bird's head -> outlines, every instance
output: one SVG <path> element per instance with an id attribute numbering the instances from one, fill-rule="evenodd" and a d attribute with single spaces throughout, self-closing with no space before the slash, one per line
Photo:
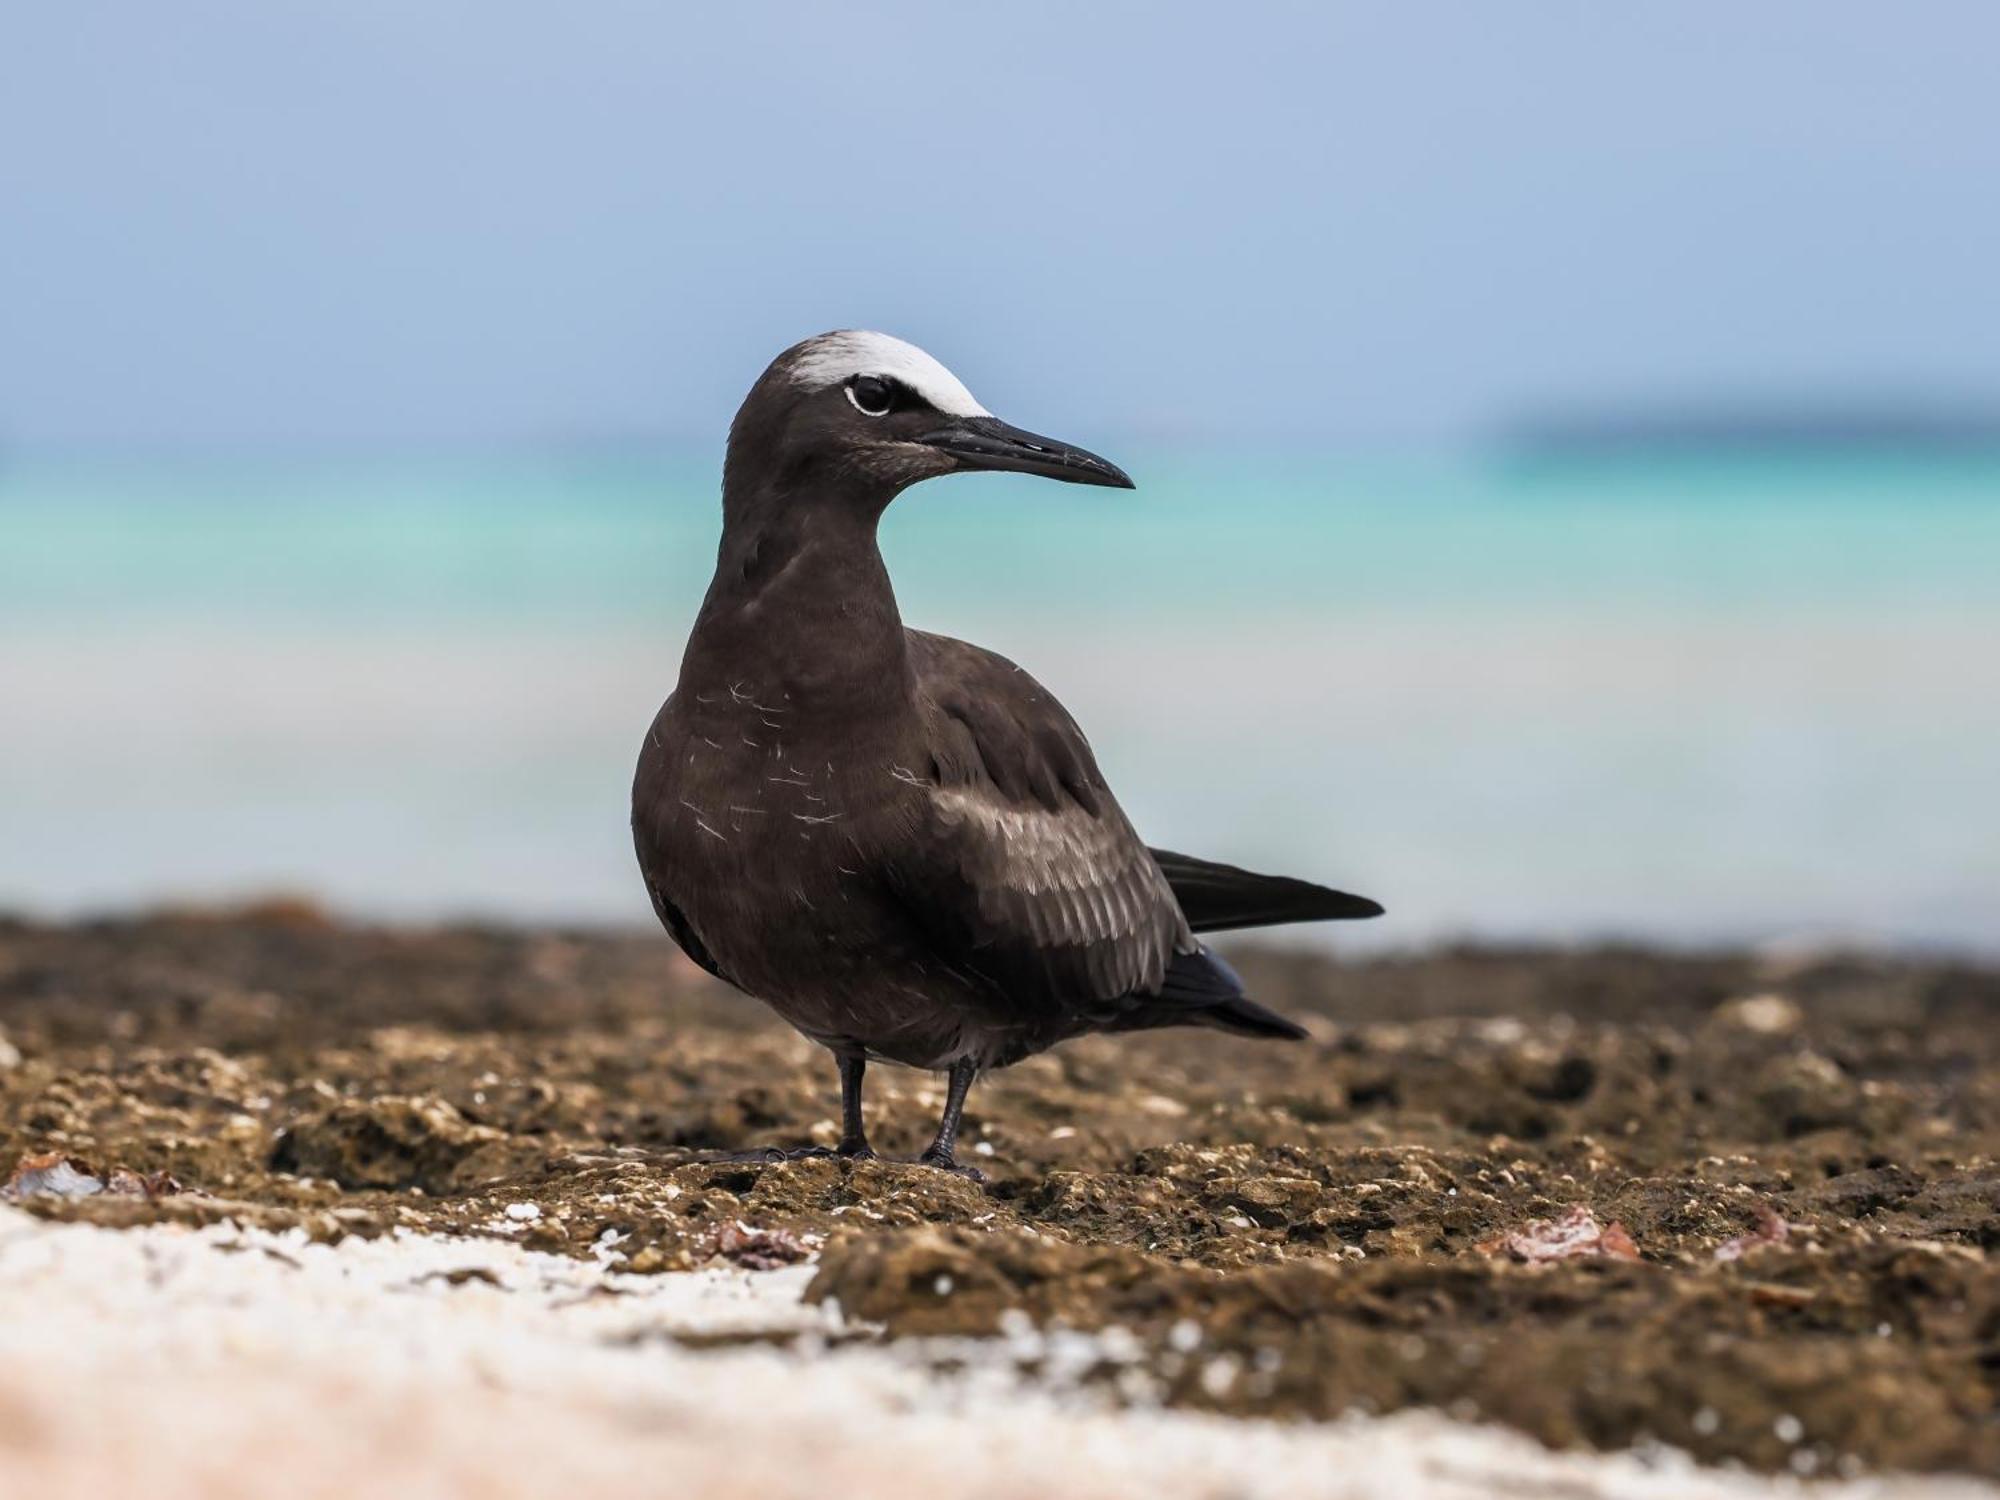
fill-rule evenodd
<path id="1" fill-rule="evenodd" d="M 1133 481 L 1115 465 L 1082 449 L 1017 428 L 991 415 L 946 367 L 918 347 L 882 333 L 839 330 L 806 340 L 781 354 L 753 387 L 731 427 L 726 486 L 849 489 L 885 502 L 912 483 L 954 472 L 985 470 L 1023 472 L 1070 482 L 1130 488 Z"/>

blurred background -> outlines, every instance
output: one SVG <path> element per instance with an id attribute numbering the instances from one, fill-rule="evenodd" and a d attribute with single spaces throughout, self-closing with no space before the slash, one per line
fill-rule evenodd
<path id="1" fill-rule="evenodd" d="M 881 327 L 928 347 L 1000 415 L 1107 453 L 1137 477 L 1135 495 L 984 476 L 922 486 L 892 508 L 883 538 L 907 619 L 1014 655 L 1069 703 L 1151 841 L 1324 879 L 1383 898 L 1392 916 L 1340 941 L 1404 946 L 1446 937 L 2000 946 L 2000 98 L 1992 83 L 2000 13 L 1979 4 L 1588 5 L 803 5 L 69 4 L 10 15 L 0 81 L 0 906 L 46 915 L 301 891 L 357 914 L 651 922 L 625 832 L 630 768 L 713 563 L 721 445 L 733 408 L 770 356 L 826 327 Z"/>

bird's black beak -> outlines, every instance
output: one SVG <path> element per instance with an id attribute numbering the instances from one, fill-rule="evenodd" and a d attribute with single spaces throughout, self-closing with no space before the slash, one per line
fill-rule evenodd
<path id="1" fill-rule="evenodd" d="M 1022 472 L 1069 482 L 1131 489 L 1134 483 L 1120 468 L 1089 452 L 1022 430 L 990 416 L 952 418 L 943 426 L 916 440 L 953 456 L 965 469 Z"/>

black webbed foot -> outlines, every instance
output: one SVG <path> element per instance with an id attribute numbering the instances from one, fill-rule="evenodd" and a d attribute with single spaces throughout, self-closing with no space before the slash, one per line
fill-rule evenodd
<path id="1" fill-rule="evenodd" d="M 843 1141 L 837 1148 L 814 1145 L 790 1148 L 768 1147 L 721 1154 L 709 1159 L 726 1163 L 769 1164 L 812 1159 L 873 1160 L 877 1155 L 866 1141 L 857 1142 Z"/>
<path id="2" fill-rule="evenodd" d="M 974 1183 L 983 1185 L 986 1181 L 985 1174 L 977 1168 L 957 1162 L 953 1154 L 927 1150 L 915 1159 L 915 1163 L 960 1176 Z"/>

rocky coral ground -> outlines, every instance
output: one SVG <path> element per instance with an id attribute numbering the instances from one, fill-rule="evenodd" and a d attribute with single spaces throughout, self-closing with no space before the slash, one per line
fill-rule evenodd
<path id="1" fill-rule="evenodd" d="M 1810 1474 L 1877 1468 L 2000 1472 L 2000 972 L 1943 963 L 1858 958 L 1463 951 L 1363 962 L 1245 953 L 1240 963 L 1260 997 L 1306 1022 L 1313 1039 L 1286 1047 L 1192 1031 L 1080 1042 L 981 1082 L 963 1140 L 986 1185 L 891 1161 L 717 1162 L 718 1151 L 834 1139 L 833 1071 L 824 1056 L 650 938 L 600 934 L 344 928 L 305 908 L 67 926 L 0 924 L 0 1177 L 32 1212 L 109 1224 L 229 1221 L 332 1239 L 409 1228 L 504 1237 L 537 1250 L 617 1256 L 633 1272 L 820 1258 L 812 1292 L 896 1334 L 1010 1336 L 1029 1324 L 1124 1330 L 1106 1389 L 1231 1414 L 1313 1418 L 1421 1406 L 1512 1425 L 1559 1447 L 1667 1442 L 1709 1459 Z M 940 1092 L 931 1076 L 880 1068 L 870 1073 L 869 1126 L 879 1150 L 910 1155 L 926 1140 Z"/>

